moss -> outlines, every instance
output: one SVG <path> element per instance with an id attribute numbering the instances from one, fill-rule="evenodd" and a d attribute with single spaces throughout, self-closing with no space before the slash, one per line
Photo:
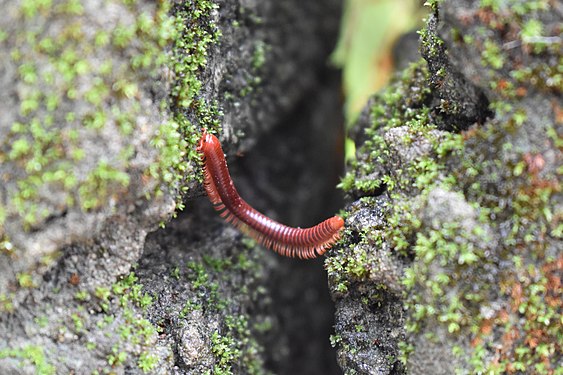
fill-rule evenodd
<path id="1" fill-rule="evenodd" d="M 20 361 L 23 363 L 28 363 L 32 364 L 35 368 L 36 374 L 41 375 L 48 375 L 55 374 L 55 367 L 46 360 L 43 348 L 38 346 L 29 345 L 16 349 L 0 349 L 0 359 L 7 358 L 12 358 Z"/>
<path id="2" fill-rule="evenodd" d="M 76 162 L 80 160 L 81 146 L 73 123 L 81 123 L 94 130 L 104 127 L 109 119 L 107 107 L 100 105 L 108 100 L 111 92 L 115 89 L 114 95 L 128 97 L 134 94 L 134 85 L 127 82 L 140 71 L 131 65 L 122 71 L 132 71 L 117 83 L 108 71 L 103 71 L 91 65 L 90 58 L 96 53 L 88 46 L 93 45 L 81 28 L 82 9 L 80 4 L 73 1 L 62 1 L 51 7 L 51 2 L 29 0 L 22 3 L 19 17 L 39 25 L 48 19 L 67 18 L 67 30 L 63 28 L 57 36 L 43 36 L 39 30 L 25 32 L 21 30 L 4 40 L 14 46 L 11 54 L 13 62 L 19 65 L 19 79 L 27 87 L 20 103 L 19 120 L 14 123 L 0 150 L 0 160 L 23 167 L 26 173 L 19 176 L 16 182 L 20 189 L 10 195 L 8 201 L 14 202 L 5 209 L 9 215 L 20 215 L 26 225 L 33 225 L 50 214 L 46 211 L 40 210 L 37 205 L 39 198 L 37 191 L 47 185 L 57 186 L 67 192 L 67 205 L 77 204 L 85 210 L 104 205 L 114 191 L 114 179 L 111 173 L 99 173 L 94 168 L 91 175 L 84 180 L 76 181 Z M 156 45 L 160 42 L 154 33 L 145 34 L 138 23 L 129 26 L 130 32 L 143 41 L 143 46 L 136 51 L 140 54 L 153 53 Z M 85 101 L 91 104 L 91 108 L 79 117 L 73 112 L 60 111 L 59 104 L 70 99 L 71 105 Z M 92 78 L 93 85 L 83 95 L 75 91 L 80 79 L 86 76 Z M 80 194 L 77 202 L 72 193 L 77 190 L 102 193 L 99 201 L 91 198 L 92 194 Z M 102 160 L 106 168 L 114 169 L 118 173 L 125 173 L 122 166 L 108 165 L 109 161 Z M 56 123 L 65 118 L 68 125 L 62 130 Z M 158 9 L 157 18 L 165 17 L 167 9 Z M 35 60 L 44 62 L 39 74 Z M 128 181 L 120 178 L 117 184 L 128 186 Z M 151 58 L 151 69 L 155 69 L 155 58 Z M 129 114 L 131 120 L 135 119 L 136 111 Z M 124 27 L 118 24 L 115 33 Z"/>
<path id="3" fill-rule="evenodd" d="M 238 373 L 259 374 L 264 373 L 262 357 L 262 348 L 256 340 L 255 335 L 258 330 L 257 326 L 250 323 L 250 316 L 240 310 L 240 305 L 236 302 L 234 297 L 226 294 L 225 290 L 237 291 L 237 297 L 248 298 L 260 298 L 260 290 L 250 292 L 249 287 L 253 282 L 258 266 L 251 252 L 254 247 L 248 247 L 241 253 L 220 258 L 205 256 L 200 260 L 189 261 L 185 268 L 179 271 L 179 279 L 186 278 L 193 291 L 192 297 L 185 302 L 183 308 L 178 314 L 179 318 L 190 320 L 190 314 L 196 310 L 206 316 L 214 317 L 218 314 L 220 318 L 219 328 L 213 331 L 209 338 L 210 349 L 215 359 L 212 370 L 207 373 L 220 374 L 234 374 Z M 232 272 L 242 272 L 242 278 L 233 279 Z M 265 325 L 259 329 L 268 329 Z"/>
<path id="4" fill-rule="evenodd" d="M 89 210 L 101 206 L 110 199 L 109 194 L 119 194 L 119 187 L 124 190 L 128 187 L 130 180 L 129 175 L 125 172 L 123 172 L 114 167 L 110 166 L 106 161 L 101 161 L 86 177 L 84 184 L 79 187 L 78 194 L 83 210 Z"/>
<path id="5" fill-rule="evenodd" d="M 486 64 L 494 69 L 502 69 L 504 62 L 504 56 L 501 52 L 501 47 L 495 43 L 489 40 L 485 41 L 484 49 L 482 53 L 483 60 L 487 63 Z"/>
<path id="6" fill-rule="evenodd" d="M 264 64 L 266 60 L 266 58 L 267 46 L 265 42 L 261 41 L 257 41 L 254 48 L 254 52 L 252 57 L 252 61 L 251 65 L 254 70 L 259 70 Z"/>
<path id="7" fill-rule="evenodd" d="M 138 284 L 138 280 L 134 273 L 131 273 L 112 286 L 112 293 L 108 297 L 106 293 L 96 293 L 101 297 L 99 300 L 105 309 L 108 319 L 101 320 L 107 324 L 111 323 L 116 308 L 121 311 L 123 322 L 116 328 L 119 335 L 119 340 L 112 349 L 111 353 L 107 353 L 108 363 L 113 367 L 125 362 L 127 356 L 131 355 L 137 358 L 137 363 L 142 370 L 146 371 L 145 367 L 154 362 L 154 355 L 150 351 L 155 339 L 156 331 L 155 327 L 146 319 L 139 315 L 135 308 L 145 309 L 152 301 L 152 297 L 142 291 L 142 285 Z M 135 351 L 131 353 L 126 344 L 131 344 L 135 345 Z"/>
<path id="8" fill-rule="evenodd" d="M 84 323 L 81 317 L 77 313 L 73 313 L 72 315 L 71 313 L 71 318 L 74 323 L 74 331 L 78 333 L 80 333 L 84 328 Z"/>
<path id="9" fill-rule="evenodd" d="M 115 296 L 119 296 L 119 302 L 122 307 L 124 307 L 131 303 L 140 308 L 144 309 L 152 303 L 152 297 L 148 294 L 142 291 L 142 284 L 138 284 L 138 279 L 134 272 L 132 272 L 112 286 L 112 290 Z M 103 300 L 107 300 L 108 295 L 98 288 L 96 294 Z"/>
<path id="10" fill-rule="evenodd" d="M 370 251 L 372 245 L 380 247 L 386 239 L 390 239 L 397 249 L 406 248 L 411 233 L 405 233 L 405 229 L 413 218 L 408 217 L 413 210 L 413 204 L 400 198 L 398 191 L 403 191 L 414 183 L 415 179 L 412 173 L 407 175 L 407 170 L 395 172 L 389 164 L 389 159 L 394 152 L 387 141 L 383 136 L 384 130 L 407 124 L 411 125 L 411 130 L 404 142 L 409 143 L 419 136 L 428 132 L 428 108 L 424 105 L 430 93 L 426 86 L 427 71 L 425 62 L 415 64 L 394 79 L 394 83 L 377 95 L 371 110 L 372 125 L 364 131 L 368 138 L 358 151 L 360 158 L 352 162 L 352 167 L 339 186 L 346 192 L 356 196 L 366 196 L 361 200 L 364 205 L 378 204 L 372 195 L 379 195 L 385 189 L 398 198 L 382 213 L 389 221 L 388 227 L 377 227 L 368 228 L 357 234 L 359 239 L 345 249 L 339 249 L 335 256 L 327 258 L 325 265 L 337 293 L 346 293 L 353 282 L 377 279 L 374 275 L 380 272 L 378 255 Z M 347 231 L 343 238 L 350 238 L 353 234 Z M 416 108 L 405 112 L 406 108 Z"/>
<path id="11" fill-rule="evenodd" d="M 443 0 L 429 0 L 424 2 L 424 6 L 430 7 L 429 8 L 433 11 L 437 11 L 438 8 L 441 2 L 442 4 Z"/>
<path id="12" fill-rule="evenodd" d="M 557 319 L 559 306 L 544 303 L 550 294 L 545 286 L 539 287 L 532 282 L 524 288 L 519 283 L 517 289 L 534 297 L 534 314 L 527 313 L 527 308 L 515 308 L 511 302 L 515 288 L 512 281 L 516 273 L 521 280 L 542 279 L 541 272 L 532 277 L 528 273 L 531 266 L 539 264 L 543 270 L 555 261 L 547 256 L 550 229 L 555 225 L 551 213 L 553 206 L 553 195 L 557 190 L 554 176 L 548 177 L 537 190 L 533 186 L 535 177 L 524 173 L 527 168 L 518 162 L 510 170 L 510 161 L 502 159 L 502 152 L 482 158 L 483 149 L 498 151 L 498 142 L 506 135 L 501 128 L 495 126 L 472 132 L 471 147 L 450 150 L 460 163 L 460 169 L 440 180 L 431 175 L 423 178 L 427 187 L 422 189 L 421 194 L 438 187 L 446 189 L 453 185 L 457 191 L 463 185 L 464 196 L 479 214 L 478 225 L 472 227 L 471 231 L 455 222 L 442 224 L 440 228 L 424 226 L 417 230 L 416 241 L 407 241 L 413 234 L 406 231 L 401 237 L 404 241 L 398 244 L 415 252 L 415 262 L 406 270 L 403 282 L 407 289 L 407 304 L 411 318 L 407 326 L 409 332 L 422 332 L 429 321 L 444 326 L 449 333 L 472 336 L 475 347 L 469 361 L 474 371 L 511 372 L 535 366 L 538 373 L 547 373 L 554 368 L 557 337 L 552 319 L 542 323 L 544 316 Z M 503 342 L 504 350 L 490 363 L 492 331 L 505 335 L 517 333 L 518 339 Z M 507 223 L 512 227 L 493 251 L 483 245 L 492 242 L 489 232 L 482 228 L 491 228 L 496 232 Z M 498 299 L 505 301 L 504 307 L 492 319 L 482 312 L 485 307 L 490 306 Z M 532 256 L 527 256 L 527 265 L 513 263 L 513 258 L 523 256 L 522 249 L 533 249 Z M 505 127 L 523 126 L 523 121 L 514 116 L 506 120 Z M 535 350 L 537 342 L 528 338 L 541 331 L 542 352 Z M 512 201 L 512 209 L 499 209 L 498 198 Z M 489 279 L 490 273 L 494 268 L 497 275 L 494 282 Z M 460 145 L 463 135 L 451 135 Z M 500 198 L 497 188 L 501 186 L 506 195 Z M 512 174 L 506 175 L 505 165 Z M 502 286 L 499 294 L 497 284 Z M 436 274 L 436 267 L 442 270 Z"/>
<path id="13" fill-rule="evenodd" d="M 485 368 L 492 372 L 505 371 L 511 373 L 526 368 L 534 368 L 536 373 L 548 373 L 556 367 L 557 335 L 554 320 L 560 320 L 560 304 L 553 301 L 554 286 L 548 280 L 552 279 L 554 270 L 561 264 L 561 258 L 555 258 L 550 250 L 552 241 L 560 241 L 561 237 L 556 234 L 557 220 L 552 214 L 555 196 L 559 189 L 557 181 L 559 177 L 548 174 L 538 178 L 541 154 L 516 153 L 521 160 L 503 159 L 504 152 L 486 162 L 481 162 L 482 169 L 464 182 L 467 196 L 478 203 L 483 212 L 482 220 L 492 227 L 508 224 L 507 231 L 497 251 L 495 262 L 503 266 L 497 266 L 499 275 L 497 280 L 505 306 L 491 319 L 478 314 L 470 328 L 473 333 L 474 343 L 482 350 L 475 350 L 470 360 L 476 369 Z M 491 142 L 489 147 L 498 147 L 507 133 L 530 125 L 514 116 L 509 116 L 504 124 L 504 134 L 491 130 L 477 132 L 471 140 L 471 144 Z M 494 331 L 504 333 L 502 351 L 495 356 L 497 364 L 487 362 Z M 509 199 L 512 203 L 510 208 L 501 209 L 498 205 L 498 199 Z M 475 153 L 468 151 L 467 165 L 476 159 Z M 491 195 L 491 182 L 503 188 Z M 508 143 L 501 143 L 501 148 L 512 150 Z M 483 175 L 488 175 L 489 182 L 485 185 Z M 508 171 L 503 172 L 502 165 L 506 165 Z"/>
<path id="14" fill-rule="evenodd" d="M 27 273 L 18 273 L 16 276 L 19 286 L 23 288 L 32 288 L 36 285 L 31 274 Z"/>
<path id="15" fill-rule="evenodd" d="M 218 364 L 214 366 L 213 371 L 214 374 L 222 374 L 220 375 L 232 374 L 232 364 L 241 354 L 236 344 L 236 340 L 231 337 L 224 337 L 215 332 L 211 335 L 211 341 L 212 345 L 211 350 L 218 360 Z"/>
<path id="16" fill-rule="evenodd" d="M 86 291 L 80 291 L 75 293 L 74 298 L 79 301 L 88 301 L 90 298 L 90 296 L 88 292 Z"/>
<path id="17" fill-rule="evenodd" d="M 378 248 L 387 248 L 402 261 L 413 259 L 402 277 L 408 314 L 406 329 L 412 335 L 426 335 L 438 326 L 453 337 L 471 338 L 471 346 L 464 349 L 455 346 L 452 354 L 469 364 L 472 372 L 513 373 L 530 369 L 536 373 L 553 373 L 557 367 L 558 339 L 557 326 L 560 321 L 561 302 L 553 299 L 558 288 L 554 272 L 560 272 L 562 259 L 554 253 L 554 246 L 561 241 L 561 228 L 555 210 L 561 171 L 542 171 L 545 154 L 561 145 L 561 136 L 555 129 L 557 125 L 544 118 L 545 126 L 533 123 L 525 106 L 519 102 L 528 88 L 525 81 L 536 73 L 558 83 L 560 76 L 545 64 L 554 52 L 549 44 L 540 50 L 530 49 L 531 54 L 542 54 L 543 58 L 531 61 L 534 73 L 513 63 L 515 58 L 499 47 L 504 42 L 488 33 L 486 38 L 477 33 L 472 37 L 492 77 L 491 86 L 498 98 L 490 105 L 495 118 L 480 128 L 473 128 L 463 133 L 441 133 L 437 138 L 430 106 L 433 94 L 421 88 L 429 78 L 423 63 L 411 67 L 388 88 L 376 96 L 371 111 L 371 126 L 365 130 L 367 140 L 359 149 L 359 157 L 340 185 L 345 191 L 361 198 L 369 206 L 384 190 L 390 202 L 380 207 L 385 221 L 380 225 L 355 233 L 344 233 L 350 245 L 325 261 L 335 292 L 345 294 L 352 283 L 376 280 Z M 435 224 L 425 221 L 424 214 L 431 193 L 438 190 L 451 194 L 454 190 L 475 215 L 468 226 L 453 219 Z M 542 27 L 529 20 L 528 13 L 544 9 L 541 1 L 514 12 L 522 39 L 539 37 L 543 32 Z M 534 151 L 525 151 L 513 144 L 516 136 L 540 130 L 552 136 Z M 432 146 L 429 153 L 397 164 L 396 151 L 425 141 Z M 542 85 L 537 77 L 527 84 L 548 94 L 557 90 L 550 84 Z M 408 341 L 401 344 L 403 363 L 415 348 Z M 402 129 L 403 139 L 387 138 L 394 127 L 407 125 L 408 129 Z M 483 1 L 484 11 L 504 7 L 505 2 Z M 431 50 L 435 36 L 424 29 L 422 41 Z M 350 346 L 345 350 L 353 350 L 352 343 L 339 343 Z M 496 18 L 487 18 L 494 22 L 505 22 Z M 468 42 L 458 37 L 457 43 Z M 367 298 L 379 298 L 376 293 Z"/>
<path id="18" fill-rule="evenodd" d="M 156 182 L 146 185 L 155 187 L 145 192 L 147 197 L 166 191 L 177 192 L 179 206 L 181 187 L 187 178 L 195 178 L 186 168 L 187 162 L 195 163 L 199 158 L 193 149 L 197 139 L 196 126 L 218 129 L 220 113 L 214 103 L 207 103 L 198 95 L 202 85 L 198 77 L 207 62 L 207 50 L 221 35 L 212 22 L 210 14 L 217 7 L 210 1 L 176 4 L 172 10 L 168 1 L 159 2 L 153 14 L 146 13 L 134 2 L 125 1 L 123 5 L 134 15 L 135 23 L 116 23 L 113 29 L 100 29 L 93 33 L 84 33 L 82 22 L 84 15 L 80 3 L 70 0 L 56 1 L 57 6 L 52 6 L 50 1 L 26 0 L 21 6 L 17 18 L 35 25 L 45 25 L 47 20 L 65 19 L 64 26 L 56 36 L 36 27 L 30 30 L 20 29 L 15 33 L 6 33 L 1 42 L 13 47 L 10 54 L 13 63 L 18 65 L 19 80 L 25 88 L 20 103 L 19 117 L 0 146 L 0 161 L 22 169 L 15 182 L 18 188 L 8 192 L 8 204 L 0 207 L 0 224 L 8 217 L 20 216 L 28 229 L 40 223 L 52 213 L 41 205 L 42 196 L 39 191 L 48 187 L 64 192 L 66 205 L 87 211 L 101 208 L 129 187 L 130 162 L 135 156 L 132 148 L 125 150 L 120 160 L 102 159 L 87 174 L 77 173 L 85 154 L 83 140 L 109 126 L 116 126 L 124 136 L 130 135 L 137 126 L 136 118 L 141 111 L 139 104 L 134 101 L 140 90 L 138 82 L 158 73 L 167 64 L 176 78 L 170 99 L 162 103 L 163 111 L 170 105 L 174 117 L 161 125 L 152 137 L 151 144 L 158 151 L 157 158 L 142 174 Z M 92 63 L 99 47 L 127 57 L 126 62 L 107 61 L 96 66 Z M 78 92 L 76 88 L 85 80 L 89 81 L 89 89 Z M 88 104 L 87 110 L 77 113 L 73 111 L 82 103 Z M 166 53 L 164 47 L 173 43 L 172 53 Z M 188 120 L 187 110 L 194 113 Z"/>
<path id="19" fill-rule="evenodd" d="M 5 234 L 0 234 L 0 254 L 8 256 L 13 256 L 15 251 L 13 244 L 10 242 L 9 237 Z M 0 215 L 1 217 L 1 213 L 0 211 Z"/>
<path id="20" fill-rule="evenodd" d="M 149 353 L 147 352 L 142 352 L 140 356 L 139 355 L 138 366 L 144 373 L 150 372 L 150 371 L 155 369 L 158 364 L 159 360 L 157 356 Z"/>
<path id="21" fill-rule="evenodd" d="M 154 298 L 143 290 L 143 285 L 138 283 L 138 277 L 132 272 L 114 283 L 110 288 L 98 287 L 94 292 L 80 291 L 75 294 L 76 304 L 69 307 L 69 311 L 65 316 L 65 320 L 59 328 L 59 333 L 71 332 L 78 337 L 76 345 L 82 345 L 88 350 L 96 350 L 96 356 L 103 356 L 108 366 L 105 370 L 110 372 L 123 367 L 135 364 L 144 372 L 148 372 L 156 367 L 159 361 L 158 355 L 154 353 L 154 345 L 156 341 L 156 328 L 143 316 L 143 312 L 152 304 Z M 106 338 L 95 343 L 89 336 L 94 331 L 99 334 Z M 41 318 L 35 322 L 40 326 Z"/>
<path id="22" fill-rule="evenodd" d="M 0 293 L 0 312 L 13 312 L 14 310 L 14 306 L 13 301 L 15 297 L 15 294 L 13 293 L 8 294 L 4 293 Z"/>
<path id="23" fill-rule="evenodd" d="M 522 16 L 538 10 L 548 10 L 550 6 L 548 0 L 521 1 L 517 0 L 504 1 L 500 0 L 480 0 L 480 7 L 485 9 L 489 9 L 496 13 L 500 13 L 503 11 L 512 10 L 516 15 Z"/>
<path id="24" fill-rule="evenodd" d="M 112 353 L 107 356 L 107 363 L 112 367 L 117 367 L 124 364 L 127 359 L 127 353 L 122 351 L 119 351 L 118 347 L 114 347 L 113 349 L 112 347 Z"/>
<path id="25" fill-rule="evenodd" d="M 217 360 L 217 364 L 214 366 L 213 373 L 218 374 L 231 374 L 238 373 L 235 369 L 235 365 L 242 360 L 244 361 L 244 372 L 250 374 L 263 374 L 263 365 L 257 354 L 259 354 L 260 348 L 250 332 L 247 318 L 243 315 L 234 316 L 232 315 L 227 315 L 225 321 L 226 331 L 226 335 L 223 336 L 215 331 L 211 337 L 211 350 Z"/>
<path id="26" fill-rule="evenodd" d="M 417 32 L 420 36 L 420 41 L 422 48 L 428 50 L 428 56 L 433 57 L 438 57 L 441 49 L 443 48 L 443 40 L 432 33 L 430 33 L 428 28 L 423 28 Z"/>
<path id="27" fill-rule="evenodd" d="M 177 78 L 175 85 L 172 90 L 173 104 L 179 110 L 191 108 L 196 111 L 196 118 L 198 113 L 205 113 L 208 108 L 209 104 L 196 97 L 200 90 L 202 84 L 195 73 L 204 68 L 207 62 L 207 48 L 217 41 L 220 35 L 219 31 L 210 20 L 210 12 L 217 7 L 212 1 L 197 1 L 192 8 L 190 4 L 185 4 L 174 10 L 175 18 L 175 24 L 178 35 L 175 39 L 171 66 Z M 216 129 L 215 118 L 210 118 L 202 124 Z"/>
<path id="28" fill-rule="evenodd" d="M 487 28 L 472 30 L 473 35 L 466 35 L 473 41 L 473 45 L 481 51 L 483 65 L 493 67 L 489 72 L 491 85 L 495 91 L 506 99 L 513 97 L 523 97 L 531 87 L 542 91 L 557 92 L 563 80 L 563 73 L 554 67 L 559 66 L 563 58 L 560 53 L 558 35 L 548 35 L 542 21 L 550 11 L 551 7 L 549 1 L 543 0 L 526 2 L 514 0 L 509 1 L 483 0 L 481 4 L 481 18 L 488 29 L 495 32 L 487 32 Z M 525 64 L 522 64 L 519 54 L 520 48 L 530 55 Z M 497 71 L 503 67 L 509 70 L 509 79 L 505 76 L 504 71 Z M 518 35 L 516 41 L 507 35 Z"/>

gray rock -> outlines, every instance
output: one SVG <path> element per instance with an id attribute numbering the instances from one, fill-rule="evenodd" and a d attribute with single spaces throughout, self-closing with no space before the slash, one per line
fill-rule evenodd
<path id="1" fill-rule="evenodd" d="M 228 155 L 252 149 L 258 138 L 293 117 L 311 121 L 313 110 L 299 104 L 313 92 L 320 96 L 317 106 L 335 108 L 336 90 L 324 95 L 326 73 L 325 62 L 334 42 L 341 5 L 336 1 L 307 3 L 287 2 L 173 2 L 169 11 L 160 3 L 56 2 L 52 4 L 1 2 L 3 13 L 0 17 L 0 80 L 1 84 L 0 157 L 0 373 L 118 373 L 197 374 L 209 372 L 267 373 L 264 361 L 276 356 L 264 352 L 258 340 L 269 342 L 280 332 L 266 285 L 267 275 L 275 261 L 217 218 L 207 201 L 201 203 L 208 209 L 198 213 L 194 199 L 203 193 L 196 181 L 198 156 L 194 151 L 199 129 L 219 130 Z M 182 201 L 190 207 L 180 219 L 155 232 L 159 224 L 166 223 Z M 281 366 L 286 357 L 278 355 L 268 367 Z M 166 12 L 177 18 L 177 24 L 166 23 Z M 320 116 L 312 121 L 317 128 L 328 118 Z M 286 337 L 280 347 L 288 353 Z M 338 125 L 336 117 L 327 123 Z"/>
<path id="2" fill-rule="evenodd" d="M 556 20 L 561 20 L 561 5 L 546 4 L 538 9 L 529 3 L 484 5 L 474 1 L 431 2 L 432 13 L 421 33 L 422 61 L 399 73 L 391 84 L 370 100 L 352 133 L 357 145 L 357 160 L 350 165 L 342 186 L 355 201 L 347 207 L 346 229 L 342 247 L 330 254 L 326 262 L 332 295 L 337 307 L 334 341 L 345 374 L 437 374 L 502 372 L 513 373 L 551 372 L 562 366 L 557 343 L 561 305 L 551 298 L 558 293 L 560 274 L 561 229 L 556 213 L 561 210 L 560 178 L 557 169 L 561 168 L 560 84 L 561 75 L 552 68 L 561 57 L 561 42 Z M 543 355 L 534 350 L 541 341 Z"/>

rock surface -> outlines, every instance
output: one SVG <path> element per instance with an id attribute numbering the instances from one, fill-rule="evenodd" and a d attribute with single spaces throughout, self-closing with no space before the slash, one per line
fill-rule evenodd
<path id="1" fill-rule="evenodd" d="M 346 374 L 556 373 L 563 363 L 557 330 L 561 318 L 560 279 L 563 266 L 561 232 L 561 72 L 555 68 L 561 60 L 561 5 L 556 2 L 508 2 L 447 1 L 427 3 L 433 11 L 420 34 L 423 60 L 398 74 L 393 83 L 371 99 L 353 131 L 358 153 L 341 185 L 355 201 L 347 207 L 346 232 L 342 248 L 330 254 L 326 262 L 332 295 L 336 303 L 336 331 L 332 339 L 338 349 L 338 359 Z"/>
<path id="2" fill-rule="evenodd" d="M 334 333 L 330 338 L 340 367 L 345 374 L 555 373 L 563 365 L 558 341 L 561 317 L 561 122 L 561 5 L 553 1 L 428 1 L 431 13 L 419 36 L 422 59 L 397 74 L 392 83 L 370 100 L 351 134 L 359 151 L 341 184 L 349 199 L 343 240 L 324 259 L 333 306 L 328 303 L 321 264 L 281 260 L 222 222 L 202 195 L 195 147 L 201 127 L 219 133 L 240 194 L 262 211 L 288 224 L 306 226 L 333 214 L 341 206 L 333 190 L 340 169 L 339 128 L 341 124 L 338 77 L 325 66 L 334 42 L 340 14 L 340 1 L 235 1 L 113 2 L 58 0 L 13 2 L 0 0 L 0 83 L 0 179 L 0 373 L 10 374 L 96 373 L 217 374 L 338 374 L 327 339 L 334 316 Z"/>
<path id="3" fill-rule="evenodd" d="M 1 2 L 0 31 L 2 98 L 0 126 L 0 223 L 0 372 L 8 374 L 95 373 L 264 373 L 268 367 L 282 374 L 290 351 L 287 335 L 273 310 L 268 283 L 277 260 L 221 221 L 201 196 L 195 146 L 201 126 L 219 132 L 228 155 L 253 149 L 259 137 L 290 121 L 303 125 L 307 119 L 314 127 L 339 125 L 340 116 L 311 116 L 326 106 L 338 109 L 335 73 L 327 73 L 326 61 L 336 38 L 340 9 L 338 0 L 309 3 L 268 1 L 114 2 L 52 0 L 45 2 Z M 337 174 L 326 161 L 323 167 L 306 178 L 321 182 L 323 174 Z M 267 201 L 279 195 L 260 173 Z M 280 353 L 264 353 L 261 343 L 276 342 Z M 170 215 L 185 202 L 186 211 L 169 223 Z M 314 94 L 326 99 L 302 105 L 304 98 Z M 305 216 L 284 217 L 296 221 L 317 219 L 308 211 Z M 304 355 L 302 364 L 317 355 L 316 364 L 325 358 L 315 353 Z M 301 190 L 296 203 L 310 199 L 310 192 Z M 293 127 L 294 139 L 310 132 Z M 305 176 L 301 159 L 295 176 Z M 168 222 L 166 229 L 155 231 L 160 223 Z M 327 190 L 328 184 L 317 183 L 314 187 Z M 327 344 L 326 318 L 322 330 Z M 312 153 L 317 166 L 322 156 Z M 268 158 L 281 161 L 279 153 Z"/>

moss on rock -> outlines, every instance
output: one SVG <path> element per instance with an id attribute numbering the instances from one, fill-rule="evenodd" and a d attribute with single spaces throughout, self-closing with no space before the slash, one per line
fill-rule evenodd
<path id="1" fill-rule="evenodd" d="M 561 79 L 550 67 L 561 59 L 560 50 L 551 41 L 553 25 L 548 2 L 515 2 L 510 10 L 499 3 L 476 4 L 444 2 L 434 4 L 435 11 L 422 35 L 423 52 L 429 66 L 427 74 L 424 62 L 412 67 L 369 104 L 370 116 L 363 116 L 364 134 L 358 133 L 358 158 L 341 184 L 350 195 L 362 198 L 348 210 L 348 245 L 326 261 L 334 297 L 344 306 L 359 295 L 367 306 L 380 303 L 393 307 L 388 301 L 390 293 L 403 296 L 407 314 L 403 342 L 390 335 L 385 336 L 392 348 L 401 347 L 405 370 L 414 373 L 517 373 L 523 371 L 541 374 L 554 374 L 559 366 L 560 345 L 557 332 L 561 317 L 561 303 L 555 296 L 561 291 L 556 274 L 562 270 L 561 245 L 560 201 L 561 157 L 560 110 L 555 102 L 560 90 L 551 84 Z M 358 322 L 353 320 L 346 326 L 337 326 L 341 356 L 348 360 L 347 368 L 361 368 L 365 352 L 384 353 L 367 345 L 370 336 L 363 341 L 354 340 L 350 326 Z M 473 126 L 460 133 L 447 133 L 436 129 L 459 129 L 458 114 L 468 103 L 488 103 L 489 107 L 473 106 L 473 115 L 463 121 Z M 535 72 L 543 78 L 521 81 L 522 71 Z M 506 49 L 506 32 L 521 37 Z M 385 314 L 397 323 L 398 312 L 389 309 Z M 466 87 L 471 87 L 476 96 L 463 99 Z M 386 366 L 377 364 L 389 372 L 396 362 L 389 359 Z M 535 35 L 531 44 L 524 40 L 527 33 Z M 378 320 L 379 328 L 384 329 L 389 325 Z"/>

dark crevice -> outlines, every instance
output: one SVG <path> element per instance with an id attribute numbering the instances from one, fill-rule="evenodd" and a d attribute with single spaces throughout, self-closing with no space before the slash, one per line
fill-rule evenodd
<path id="1" fill-rule="evenodd" d="M 383 195 L 387 192 L 387 185 L 383 183 L 377 188 L 372 190 L 362 190 L 354 189 L 348 192 L 350 196 L 352 201 L 355 201 L 360 199 L 361 198 L 372 197 L 374 198 L 379 197 Z"/>
<path id="2" fill-rule="evenodd" d="M 459 132 L 467 129 L 474 124 L 482 124 L 494 115 L 489 108 L 489 101 L 484 92 L 464 77 L 450 61 L 444 44 L 438 37 L 438 17 L 434 15 L 429 18 L 427 26 L 428 30 L 421 39 L 420 46 L 420 51 L 423 57 L 427 61 L 430 74 L 429 83 L 433 90 L 434 97 L 432 116 L 439 129 L 454 132 Z"/>
<path id="3" fill-rule="evenodd" d="M 339 75 L 332 71 L 325 71 L 320 80 L 324 85 L 308 95 L 290 116 L 281 120 L 278 127 L 258 140 L 255 148 L 233 164 L 234 179 L 241 196 L 257 209 L 285 224 L 293 226 L 308 227 L 334 215 L 343 205 L 341 193 L 335 188 L 343 171 L 342 135 L 343 123 L 340 99 L 338 95 Z M 280 325 L 279 330 L 281 337 L 276 338 L 276 342 L 266 342 L 267 367 L 276 374 L 340 374 L 335 351 L 330 345 L 329 337 L 333 332 L 334 307 L 327 288 L 327 277 L 322 258 L 312 261 L 288 259 L 275 255 L 278 264 L 269 279 L 269 288 L 273 299 L 272 308 Z"/>

